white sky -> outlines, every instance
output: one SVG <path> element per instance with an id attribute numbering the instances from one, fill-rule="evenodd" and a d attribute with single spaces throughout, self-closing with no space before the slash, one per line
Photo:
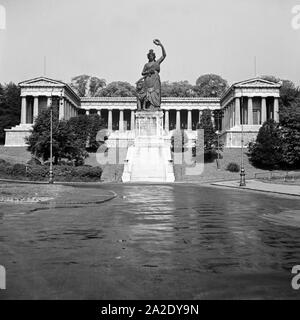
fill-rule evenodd
<path id="1" fill-rule="evenodd" d="M 95 75 L 108 81 L 120 80 L 132 83 L 139 79 L 142 68 L 147 59 L 146 54 L 150 48 L 154 48 L 158 57 L 160 49 L 151 42 L 155 38 L 159 38 L 166 48 L 167 56 L 161 67 L 161 79 L 173 81 L 186 80 L 194 84 L 198 76 L 205 73 L 218 73 L 230 83 L 254 77 L 254 56 L 257 56 L 257 74 L 272 74 L 279 77 L 290 79 L 300 85 L 300 30 L 294 30 L 291 25 L 293 6 L 300 5 L 300 0 L 110 0 L 0 0 L 0 4 L 6 8 L 6 30 L 0 30 L 0 83 L 11 81 L 17 82 L 43 74 L 43 56 L 47 56 L 47 76 L 69 82 L 71 77 L 81 74 Z"/>

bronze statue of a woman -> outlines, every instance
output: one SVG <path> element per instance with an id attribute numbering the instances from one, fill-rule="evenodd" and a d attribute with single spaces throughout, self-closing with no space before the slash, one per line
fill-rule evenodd
<path id="1" fill-rule="evenodd" d="M 152 42 L 156 45 L 161 47 L 162 51 L 162 55 L 156 62 L 156 57 L 154 51 L 151 49 L 147 55 L 149 61 L 145 65 L 142 72 L 142 77 L 137 83 L 138 109 L 159 110 L 161 103 L 161 85 L 159 73 L 160 71 L 160 63 L 164 60 L 166 56 L 166 52 L 163 46 L 159 40 L 156 39 Z"/>

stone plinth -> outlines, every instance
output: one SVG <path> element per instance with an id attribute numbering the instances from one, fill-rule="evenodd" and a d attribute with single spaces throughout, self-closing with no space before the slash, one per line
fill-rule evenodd
<path id="1" fill-rule="evenodd" d="M 26 137 L 30 136 L 32 129 L 32 124 L 21 124 L 9 129 L 5 129 L 5 134 L 6 132 L 5 139 L 5 146 L 8 147 L 22 147 L 27 146 L 25 139 Z"/>
<path id="2" fill-rule="evenodd" d="M 175 179 L 171 154 L 170 149 L 170 143 L 169 139 L 165 139 L 163 127 L 163 111 L 137 111 L 135 115 L 136 120 L 135 125 L 135 134 L 136 136 L 133 145 L 129 147 L 124 165 L 124 169 L 122 177 L 122 182 L 174 182 Z"/>
<path id="3" fill-rule="evenodd" d="M 161 111 L 137 111 L 135 114 L 135 126 L 136 136 L 145 136 L 149 137 L 150 136 L 154 136 L 161 137 L 163 134 L 163 112 Z"/>

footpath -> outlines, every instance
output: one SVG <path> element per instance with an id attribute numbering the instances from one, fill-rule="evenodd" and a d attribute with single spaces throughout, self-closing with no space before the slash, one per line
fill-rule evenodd
<path id="1" fill-rule="evenodd" d="M 242 187 L 239 186 L 239 181 L 225 181 L 210 183 L 213 185 L 226 187 L 244 189 L 274 193 L 283 194 L 295 196 L 300 196 L 300 186 L 298 185 L 287 185 L 263 182 L 256 180 L 247 180 L 246 182 L 246 186 Z"/>

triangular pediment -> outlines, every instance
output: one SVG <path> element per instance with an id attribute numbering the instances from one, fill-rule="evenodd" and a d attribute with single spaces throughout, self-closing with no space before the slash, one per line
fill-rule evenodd
<path id="1" fill-rule="evenodd" d="M 24 81 L 18 84 L 21 86 L 32 86 L 47 87 L 51 86 L 55 87 L 60 86 L 65 86 L 65 84 L 63 82 L 56 80 L 44 77 L 40 77 L 36 78 Z"/>
<path id="2" fill-rule="evenodd" d="M 252 88 L 259 87 L 264 87 L 264 88 L 268 87 L 273 88 L 277 88 L 281 87 L 281 84 L 260 78 L 254 78 L 252 79 L 251 79 L 239 82 L 234 84 L 233 86 L 236 87 L 254 87 Z"/>

